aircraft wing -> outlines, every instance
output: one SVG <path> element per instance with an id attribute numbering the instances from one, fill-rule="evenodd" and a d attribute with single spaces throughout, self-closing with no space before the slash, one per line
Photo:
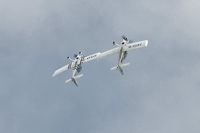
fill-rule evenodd
<path id="1" fill-rule="evenodd" d="M 82 63 L 84 63 L 97 59 L 101 58 L 101 53 L 99 52 L 85 57 L 84 56 Z"/>
<path id="2" fill-rule="evenodd" d="M 68 70 L 70 65 L 68 64 L 56 70 L 55 71 L 52 76 L 53 77 L 54 77 L 62 73 L 67 70 Z"/>
<path id="3" fill-rule="evenodd" d="M 148 40 L 143 40 L 145 41 L 135 42 L 128 44 L 128 45 L 125 49 L 128 51 L 139 48 L 147 47 L 148 43 Z"/>
<path id="4" fill-rule="evenodd" d="M 102 53 L 101 54 L 101 58 L 106 57 L 106 56 L 114 54 L 119 52 L 120 51 L 120 47 L 116 47 L 116 48 L 111 49 Z"/>
<path id="5" fill-rule="evenodd" d="M 118 47 L 111 49 L 107 51 L 101 53 L 101 52 L 96 53 L 85 57 L 84 58 L 82 62 L 85 63 L 96 59 L 100 59 L 112 54 L 114 54 L 118 52 L 119 52 L 120 48 L 121 47 Z"/>

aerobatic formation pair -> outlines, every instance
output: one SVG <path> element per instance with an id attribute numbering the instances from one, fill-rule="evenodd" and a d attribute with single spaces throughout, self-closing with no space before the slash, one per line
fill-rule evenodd
<path id="1" fill-rule="evenodd" d="M 127 37 L 123 36 L 122 37 L 122 42 L 119 44 L 113 42 L 113 45 L 116 46 L 116 47 L 110 50 L 103 52 L 99 52 L 88 56 L 84 56 L 81 51 L 79 53 L 74 55 L 74 59 L 73 59 L 69 57 L 66 58 L 72 62 L 56 70 L 55 71 L 52 76 L 54 77 L 70 69 L 72 70 L 72 77 L 64 82 L 67 83 L 68 83 L 72 81 L 76 86 L 78 86 L 77 79 L 81 78 L 84 75 L 82 74 L 78 74 L 81 72 L 82 68 L 82 64 L 93 60 L 98 59 L 117 53 L 119 54 L 118 62 L 116 66 L 112 67 L 111 70 L 119 70 L 119 71 L 122 75 L 124 74 L 123 69 L 123 67 L 125 67 L 129 65 L 131 63 L 123 63 L 129 51 L 132 50 L 139 48 L 143 48 L 148 46 L 148 40 L 141 41 L 137 42 L 133 42 L 133 41 L 127 39 Z"/>

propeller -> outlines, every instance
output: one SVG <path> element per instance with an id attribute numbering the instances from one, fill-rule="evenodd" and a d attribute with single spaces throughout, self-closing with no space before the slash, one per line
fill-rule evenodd
<path id="1" fill-rule="evenodd" d="M 75 61 L 72 59 L 71 59 L 68 55 L 67 59 L 71 61 Z"/>
<path id="2" fill-rule="evenodd" d="M 78 54 L 74 54 L 74 56 L 72 57 L 76 58 L 80 55 L 82 55 L 82 52 L 80 51 L 79 50 Z M 67 59 L 72 60 L 70 61 L 74 61 L 74 59 L 73 59 L 68 56 Z"/>
<path id="3" fill-rule="evenodd" d="M 80 51 L 79 50 L 78 54 L 74 54 L 74 56 L 72 57 L 76 58 L 79 56 L 77 55 L 82 55 L 82 52 Z M 67 59 L 72 59 L 69 57 L 67 57 Z"/>
<path id="4" fill-rule="evenodd" d="M 75 58 L 79 55 L 76 54 L 74 54 L 74 58 Z"/>
<path id="5" fill-rule="evenodd" d="M 129 43 L 133 43 L 134 41 L 133 40 L 129 40 Z"/>
<path id="6" fill-rule="evenodd" d="M 127 37 L 123 35 L 122 34 L 122 39 L 126 41 L 128 41 Z"/>

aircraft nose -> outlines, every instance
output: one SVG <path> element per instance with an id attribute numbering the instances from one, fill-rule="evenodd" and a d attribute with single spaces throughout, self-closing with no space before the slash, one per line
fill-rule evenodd
<path id="1" fill-rule="evenodd" d="M 146 40 L 145 43 L 145 47 L 149 46 L 148 45 L 148 40 Z"/>

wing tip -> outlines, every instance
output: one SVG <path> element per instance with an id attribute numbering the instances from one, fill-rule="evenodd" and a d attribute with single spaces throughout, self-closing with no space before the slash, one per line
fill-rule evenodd
<path id="1" fill-rule="evenodd" d="M 59 74 L 56 72 L 55 71 L 52 75 L 52 77 L 54 77 Z"/>

